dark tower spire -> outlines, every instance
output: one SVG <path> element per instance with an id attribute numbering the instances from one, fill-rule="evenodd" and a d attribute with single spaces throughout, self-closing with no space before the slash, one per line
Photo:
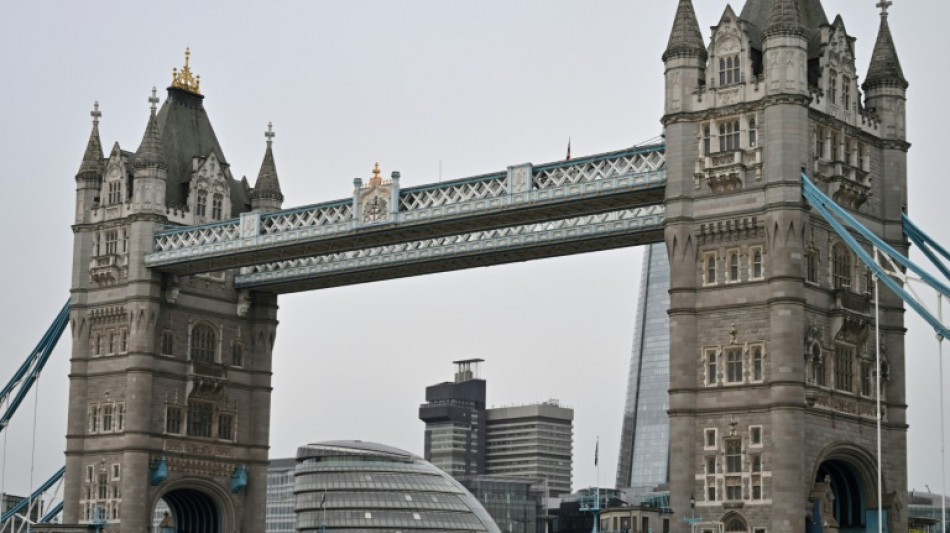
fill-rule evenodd
<path id="1" fill-rule="evenodd" d="M 93 126 L 82 161 L 80 168 L 77 174 L 77 178 L 92 178 L 101 177 L 103 168 L 103 152 L 98 127 L 100 118 L 102 114 L 99 110 L 99 104 L 97 100 L 94 104 L 94 109 L 89 113 L 93 118 Z"/>
<path id="2" fill-rule="evenodd" d="M 157 167 L 162 168 L 166 168 L 163 146 L 158 124 L 156 112 L 156 108 L 158 100 L 156 90 L 153 86 L 152 95 L 149 99 L 151 106 L 151 110 L 148 124 L 141 143 L 135 155 L 134 168 Z"/>
<path id="3" fill-rule="evenodd" d="M 804 23 L 799 0 L 775 0 L 766 23 L 766 27 L 764 31 L 764 37 L 777 34 L 786 34 L 807 36 L 807 31 Z"/>
<path id="4" fill-rule="evenodd" d="M 272 123 L 268 123 L 268 129 L 265 133 L 267 147 L 258 177 L 251 195 L 253 209 L 276 210 L 280 208 L 284 198 L 281 192 L 273 154 L 272 149 L 273 138 L 275 134 L 272 128 Z"/>
<path id="5" fill-rule="evenodd" d="M 905 90 L 909 85 L 904 76 L 888 22 L 888 8 L 893 3 L 888 0 L 883 0 L 876 5 L 881 9 L 881 22 L 871 61 L 863 87 L 865 91 L 880 87 L 897 87 Z"/>
<path id="6" fill-rule="evenodd" d="M 705 61 L 707 57 L 707 53 L 694 9 L 691 0 L 680 0 L 677 9 L 667 48 L 662 57 L 664 62 L 673 57 L 682 56 L 700 57 Z"/>

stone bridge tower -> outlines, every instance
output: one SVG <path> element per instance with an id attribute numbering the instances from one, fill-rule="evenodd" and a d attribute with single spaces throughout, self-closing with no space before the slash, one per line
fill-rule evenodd
<path id="1" fill-rule="evenodd" d="M 748 0 L 739 15 L 728 6 L 705 44 L 690 0 L 680 0 L 664 61 L 666 85 L 665 114 L 668 183 L 666 240 L 671 268 L 671 409 L 671 502 L 678 517 L 702 517 L 696 529 L 767 533 L 877 530 L 873 283 L 864 267 L 802 198 L 801 169 L 827 193 L 900 251 L 907 248 L 901 229 L 901 213 L 906 207 L 905 81 L 888 27 L 885 1 L 872 61 L 861 86 L 855 65 L 854 42 L 840 16 L 829 22 L 820 0 Z M 897 297 L 882 290 L 880 314 L 883 361 L 883 509 L 890 532 L 906 531 L 906 440 L 903 306 Z M 677 520 L 681 532 L 690 526 Z"/>
<path id="2" fill-rule="evenodd" d="M 249 209 L 274 210 L 283 202 L 271 147 L 271 130 L 256 189 L 234 179 L 205 111 L 198 78 L 192 76 L 187 57 L 184 68 L 176 73 L 160 111 L 154 89 L 151 108 L 142 142 L 135 152 L 125 151 L 116 143 L 104 157 L 98 131 L 99 107 L 93 112 L 93 129 L 76 181 L 77 185 L 71 311 L 73 350 L 71 362 L 63 526 L 50 526 L 52 531 L 86 531 L 91 524 L 103 524 L 105 531 L 151 532 L 154 508 L 163 499 L 179 531 L 263 532 L 268 456 L 272 350 L 276 328 L 276 295 L 240 293 L 233 288 L 233 271 L 175 278 L 143 267 L 144 256 L 153 249 L 153 233 L 160 227 L 206 223 L 235 217 Z"/>

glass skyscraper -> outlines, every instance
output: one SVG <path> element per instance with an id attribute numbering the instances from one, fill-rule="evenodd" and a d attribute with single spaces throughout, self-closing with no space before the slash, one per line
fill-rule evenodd
<path id="1" fill-rule="evenodd" d="M 617 488 L 634 488 L 634 494 L 645 493 L 660 485 L 668 482 L 669 442 L 669 353 L 670 346 L 668 309 L 669 305 L 670 269 L 664 243 L 647 246 L 644 256 L 623 424 L 616 482 Z"/>

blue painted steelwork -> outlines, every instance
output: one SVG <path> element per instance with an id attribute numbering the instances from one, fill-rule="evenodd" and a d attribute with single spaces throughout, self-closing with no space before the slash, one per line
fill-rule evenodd
<path id="1" fill-rule="evenodd" d="M 881 281 L 892 290 L 910 307 L 934 328 L 937 333 L 945 338 L 950 338 L 950 331 L 935 317 L 900 286 L 871 256 L 857 241 L 846 228 L 845 224 L 869 241 L 872 245 L 895 261 L 918 275 L 933 288 L 950 298 L 950 289 L 898 252 L 859 222 L 815 186 L 803 171 L 802 176 L 804 197 L 825 219 L 848 246 L 874 274 Z"/>
<path id="2" fill-rule="evenodd" d="M 69 303 L 67 302 L 62 309 L 50 327 L 43 336 L 36 347 L 18 369 L 14 376 L 0 392 L 0 403 L 5 402 L 19 385 L 19 389 L 0 418 L 0 433 L 4 430 L 38 378 L 68 323 Z"/>
<path id="3" fill-rule="evenodd" d="M 65 472 L 65 467 L 62 467 L 27 498 L 21 501 L 9 511 L 0 516 L 0 523 L 4 523 L 9 520 L 15 517 L 15 515 L 29 506 L 32 502 L 37 500 L 44 493 L 55 484 L 61 480 Z"/>
<path id="4" fill-rule="evenodd" d="M 58 504 L 51 509 L 41 518 L 40 523 L 49 523 L 62 512 L 64 506 L 63 502 L 59 502 Z"/>
<path id="5" fill-rule="evenodd" d="M 903 229 L 906 236 L 911 240 L 913 244 L 920 248 L 942 274 L 950 280 L 950 271 L 943 262 L 935 256 L 931 247 L 935 248 L 938 253 L 943 256 L 945 260 L 950 260 L 950 253 L 930 237 L 918 227 L 907 217 L 906 213 L 902 213 Z"/>
<path id="6" fill-rule="evenodd" d="M 168 473 L 168 465 L 166 456 L 163 455 L 162 457 L 152 462 L 150 466 L 150 482 L 153 487 L 161 484 L 167 479 Z"/>
<path id="7" fill-rule="evenodd" d="M 235 467 L 232 473 L 230 487 L 232 493 L 239 493 L 247 487 L 247 471 L 245 465 L 242 464 Z"/>

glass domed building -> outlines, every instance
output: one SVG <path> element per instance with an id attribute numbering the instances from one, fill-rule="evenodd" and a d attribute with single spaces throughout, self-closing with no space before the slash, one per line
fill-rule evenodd
<path id="1" fill-rule="evenodd" d="M 330 441 L 298 448 L 295 472 L 295 508 L 298 532 L 320 532 L 325 525 L 327 532 L 368 533 L 385 532 L 430 532 L 463 533 L 478 532 L 501 533 L 481 504 L 458 482 L 422 458 L 399 449 L 379 444 L 359 441 Z"/>

